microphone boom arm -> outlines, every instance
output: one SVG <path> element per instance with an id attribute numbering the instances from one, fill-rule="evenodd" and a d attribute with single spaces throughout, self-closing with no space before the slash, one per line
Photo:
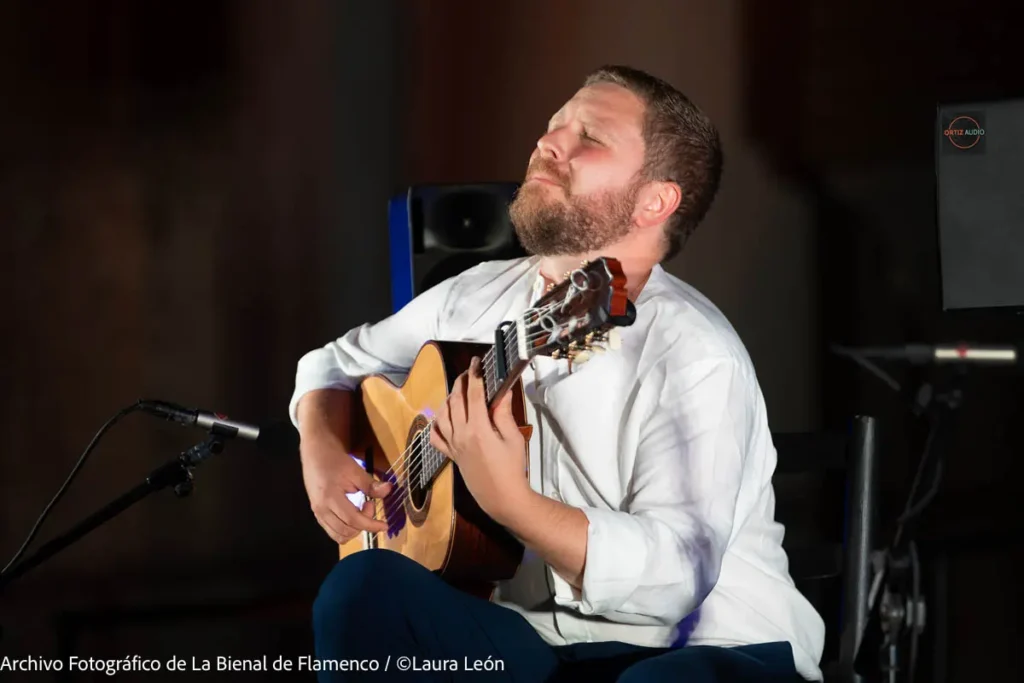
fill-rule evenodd
<path id="1" fill-rule="evenodd" d="M 31 555 L 0 575 L 0 594 L 14 580 L 58 553 L 144 498 L 165 488 L 172 487 L 177 497 L 183 497 L 191 493 L 193 480 L 192 469 L 213 455 L 222 452 L 224 443 L 222 436 L 214 435 L 186 450 L 170 461 L 154 470 L 139 484 L 92 514 L 64 533 L 48 542 Z"/>

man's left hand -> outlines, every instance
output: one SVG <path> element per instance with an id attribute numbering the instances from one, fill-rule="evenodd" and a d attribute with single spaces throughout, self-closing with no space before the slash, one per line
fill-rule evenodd
<path id="1" fill-rule="evenodd" d="M 514 507 L 530 493 L 526 463 L 526 442 L 517 425 L 511 409 L 512 392 L 508 391 L 496 406 L 492 417 L 487 406 L 480 360 L 474 356 L 468 370 L 457 378 L 452 391 L 436 418 L 431 433 L 431 444 L 457 464 L 468 489 L 482 509 L 497 522 L 502 523 L 508 514 L 514 514 Z"/>

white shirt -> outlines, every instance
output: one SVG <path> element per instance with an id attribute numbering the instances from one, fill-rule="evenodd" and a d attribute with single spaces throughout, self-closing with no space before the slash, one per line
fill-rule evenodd
<path id="1" fill-rule="evenodd" d="M 583 510 L 590 521 L 582 591 L 576 591 L 529 550 L 515 578 L 499 586 L 495 601 L 522 613 L 548 643 L 555 644 L 610 640 L 657 647 L 670 646 L 684 617 L 696 622 L 687 644 L 724 646 L 781 641 L 791 643 L 798 672 L 807 679 L 819 679 L 825 627 L 820 616 L 794 586 L 782 546 L 784 528 L 774 520 L 775 499 L 771 479 L 777 462 L 762 395 L 746 348 L 722 313 L 695 289 L 656 266 L 638 299 L 636 323 L 620 330 L 621 347 L 569 368 L 567 361 L 537 357 L 522 375 L 529 423 L 535 427 L 530 444 L 530 477 L 533 490 Z M 495 327 L 522 314 L 540 293 L 539 258 L 482 263 L 426 291 L 397 313 L 376 324 L 365 324 L 299 360 L 290 414 L 297 425 L 297 402 L 307 391 L 328 387 L 353 389 L 369 373 L 405 374 L 424 343 L 432 339 L 493 343 Z"/>

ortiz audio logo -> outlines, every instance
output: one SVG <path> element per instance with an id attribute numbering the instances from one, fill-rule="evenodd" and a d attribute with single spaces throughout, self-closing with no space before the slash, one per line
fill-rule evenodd
<path id="1" fill-rule="evenodd" d="M 942 132 L 945 139 L 944 147 L 950 152 L 962 152 L 967 151 L 978 152 L 984 149 L 985 136 L 984 117 L 982 113 L 969 113 L 950 116 L 944 124 Z"/>

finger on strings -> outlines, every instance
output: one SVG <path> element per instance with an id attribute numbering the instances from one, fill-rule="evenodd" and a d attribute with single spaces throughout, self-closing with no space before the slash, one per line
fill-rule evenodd
<path id="1" fill-rule="evenodd" d="M 467 376 L 467 421 L 478 421 L 482 419 L 487 419 L 487 412 L 486 397 L 484 391 L 483 377 L 481 371 L 480 360 L 477 356 L 472 358 Z"/>
<path id="2" fill-rule="evenodd" d="M 505 439 L 511 438 L 516 435 L 520 435 L 519 428 L 512 410 L 512 402 L 513 392 L 510 390 L 504 394 L 495 407 L 491 419 L 495 430 Z"/>
<path id="3" fill-rule="evenodd" d="M 468 386 L 470 370 L 467 370 L 459 375 L 456 379 L 453 386 L 453 390 L 448 400 L 450 408 L 449 415 L 451 422 L 453 433 L 456 425 L 464 423 L 468 420 Z"/>
<path id="4" fill-rule="evenodd" d="M 451 458 L 453 454 L 448 437 L 440 430 L 436 428 L 431 430 L 430 437 L 430 444 L 444 455 L 447 457 Z"/>
<path id="5" fill-rule="evenodd" d="M 361 506 L 358 508 L 345 498 L 343 502 L 339 502 L 329 509 L 335 515 L 343 522 L 357 531 L 383 531 L 387 529 L 387 525 L 382 521 L 369 518 L 361 513 Z"/>
<path id="6" fill-rule="evenodd" d="M 386 524 L 389 517 L 387 501 L 382 499 L 377 500 L 367 500 L 362 508 L 361 513 L 368 518 L 381 521 Z"/>
<path id="7" fill-rule="evenodd" d="M 446 401 L 445 401 L 436 415 L 433 426 L 430 430 L 430 442 L 435 448 L 439 448 L 434 437 L 439 437 L 445 444 L 451 438 L 453 431 L 453 427 L 451 415 L 451 395 Z"/>
<path id="8" fill-rule="evenodd" d="M 352 475 L 353 481 L 358 490 L 368 497 L 383 497 L 387 495 L 390 490 L 390 483 L 377 480 L 369 472 L 359 469 Z"/>

